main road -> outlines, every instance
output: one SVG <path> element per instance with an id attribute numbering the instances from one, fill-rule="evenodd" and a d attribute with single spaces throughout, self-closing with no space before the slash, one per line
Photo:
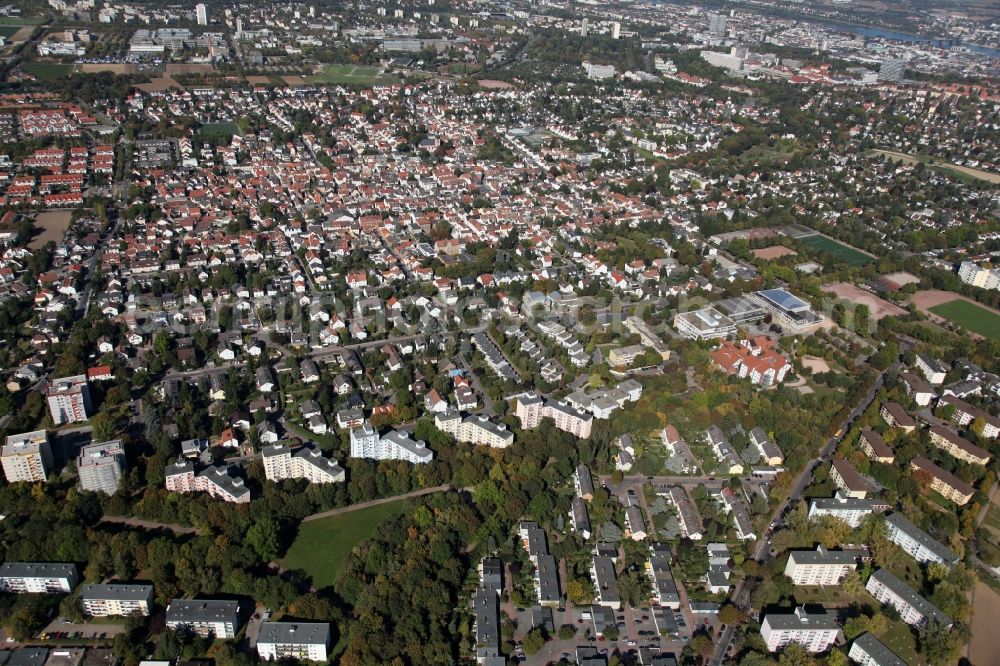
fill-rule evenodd
<path id="1" fill-rule="evenodd" d="M 829 459 L 855 420 L 868 408 L 883 385 L 887 373 L 898 371 L 901 365 L 898 360 L 886 370 L 882 371 L 867 394 L 841 423 L 835 435 L 829 438 L 819 452 L 819 456 L 806 466 L 792 484 L 788 497 L 777 506 L 771 517 L 764 538 L 758 540 L 752 557 L 761 564 L 766 563 L 770 556 L 770 534 L 780 523 L 783 517 L 793 504 L 801 500 L 803 491 L 811 484 L 815 470 L 821 463 Z M 722 633 L 709 662 L 709 666 L 721 666 L 735 635 L 736 625 L 729 625 Z M 753 587 L 747 578 L 742 578 L 736 586 L 732 596 L 733 603 L 743 611 L 748 610 L 750 597 Z"/>

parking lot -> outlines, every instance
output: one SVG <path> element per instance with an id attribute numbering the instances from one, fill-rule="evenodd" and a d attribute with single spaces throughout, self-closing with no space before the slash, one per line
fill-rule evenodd
<path id="1" fill-rule="evenodd" d="M 87 623 L 75 624 L 65 620 L 61 617 L 57 617 L 39 633 L 39 638 L 43 640 L 93 640 L 112 639 L 124 630 L 123 625 L 106 623 Z"/>

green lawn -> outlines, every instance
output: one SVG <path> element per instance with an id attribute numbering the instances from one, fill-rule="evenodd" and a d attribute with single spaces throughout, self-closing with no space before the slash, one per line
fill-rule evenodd
<path id="1" fill-rule="evenodd" d="M 961 299 L 956 298 L 955 300 L 929 308 L 931 312 L 952 322 L 971 332 L 993 339 L 1000 339 L 1000 316 L 980 306 Z"/>
<path id="2" fill-rule="evenodd" d="M 394 76 L 381 74 L 381 68 L 377 67 L 358 65 L 329 64 L 324 66 L 324 70 L 322 74 L 306 77 L 309 84 L 353 85 L 368 86 L 376 84 L 398 82 L 398 78 Z"/>
<path id="3" fill-rule="evenodd" d="M 984 524 L 1000 532 L 1000 507 L 994 504 L 991 504 L 985 516 Z"/>
<path id="4" fill-rule="evenodd" d="M 21 29 L 17 26 L 12 26 L 0 25 L 0 35 L 8 40 Z"/>
<path id="5" fill-rule="evenodd" d="M 320 520 L 302 523 L 297 537 L 282 562 L 282 566 L 288 569 L 302 569 L 311 576 L 314 587 L 318 589 L 336 584 L 340 576 L 345 558 L 356 545 L 371 537 L 379 523 L 402 510 L 404 501 L 399 500 Z"/>
<path id="6" fill-rule="evenodd" d="M 73 72 L 74 65 L 61 63 L 35 62 L 21 64 L 21 67 L 25 72 L 34 76 L 42 81 L 55 81 L 66 78 Z"/>
<path id="7" fill-rule="evenodd" d="M 9 26 L 36 26 L 44 24 L 48 20 L 44 17 L 0 17 L 0 25 Z"/>
<path id="8" fill-rule="evenodd" d="M 908 665 L 915 666 L 926 664 L 925 660 L 916 653 L 916 642 L 909 626 L 901 620 L 891 624 L 884 634 L 878 638 Z"/>
<path id="9" fill-rule="evenodd" d="M 801 243 L 807 246 L 820 251 L 828 253 L 843 262 L 853 266 L 862 266 L 874 261 L 874 259 L 852 247 L 836 241 L 827 237 L 818 234 L 799 239 Z"/>
<path id="10" fill-rule="evenodd" d="M 208 137 L 229 137 L 240 133 L 239 127 L 234 123 L 230 122 L 220 122 L 218 123 L 207 123 L 203 125 L 199 132 L 201 134 Z"/>

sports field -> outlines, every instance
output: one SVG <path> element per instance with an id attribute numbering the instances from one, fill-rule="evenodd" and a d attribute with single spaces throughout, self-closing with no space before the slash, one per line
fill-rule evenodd
<path id="1" fill-rule="evenodd" d="M 850 246 L 844 244 L 822 235 L 816 234 L 799 239 L 802 244 L 817 250 L 828 253 L 843 262 L 853 266 L 862 266 L 874 261 L 874 258 Z"/>
<path id="2" fill-rule="evenodd" d="M 1000 339 L 1000 316 L 980 306 L 962 299 L 957 299 L 928 308 L 931 312 L 958 325 L 971 332 L 986 337 L 994 339 Z"/>
<path id="3" fill-rule="evenodd" d="M 399 82 L 398 78 L 390 75 L 385 75 L 379 67 L 356 65 L 333 64 L 321 65 L 320 73 L 307 77 L 308 83 L 313 84 L 350 85 L 371 86 L 369 85 Z"/>
<path id="4" fill-rule="evenodd" d="M 209 137 L 229 137 L 240 133 L 239 127 L 234 123 L 230 122 L 221 122 L 217 123 L 207 123 L 203 125 L 198 134 Z"/>
<path id="5" fill-rule="evenodd" d="M 345 558 L 356 545 L 371 537 L 377 527 L 384 519 L 401 511 L 405 500 L 401 500 L 300 524 L 298 535 L 281 563 L 285 569 L 302 569 L 312 577 L 313 586 L 317 589 L 334 585 L 340 576 Z"/>
<path id="6" fill-rule="evenodd" d="M 74 66 L 70 64 L 43 62 L 30 62 L 21 65 L 22 70 L 42 81 L 54 81 L 68 77 L 72 73 Z"/>

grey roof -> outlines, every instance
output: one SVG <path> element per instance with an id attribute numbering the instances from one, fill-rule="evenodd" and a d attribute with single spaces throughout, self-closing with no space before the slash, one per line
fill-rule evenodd
<path id="1" fill-rule="evenodd" d="M 539 601 L 543 602 L 550 601 L 556 601 L 560 599 L 560 594 L 558 578 L 558 565 L 554 556 L 547 554 L 536 557 L 536 566 L 539 585 Z"/>
<path id="2" fill-rule="evenodd" d="M 330 625 L 326 623 L 274 622 L 263 622 L 261 627 L 257 642 L 267 644 L 329 645 L 330 639 Z"/>
<path id="3" fill-rule="evenodd" d="M 873 579 L 888 588 L 908 605 L 914 609 L 927 619 L 935 621 L 948 626 L 953 622 L 950 617 L 902 581 L 887 569 L 882 568 L 873 573 L 869 581 L 869 586 Z"/>
<path id="4" fill-rule="evenodd" d="M 955 553 L 908 520 L 903 514 L 896 512 L 885 517 L 887 523 L 905 534 L 931 552 L 943 561 L 950 563 L 956 563 L 960 560 Z"/>
<path id="5" fill-rule="evenodd" d="M 588 466 L 584 464 L 580 464 L 576 469 L 576 473 L 580 489 L 580 495 L 584 495 L 588 494 L 593 495 L 594 491 L 593 481 L 591 471 Z"/>
<path id="6" fill-rule="evenodd" d="M 476 644 L 481 647 L 499 647 L 500 640 L 499 631 L 499 599 L 496 591 L 490 588 L 479 587 L 473 596 L 473 602 L 476 619 Z"/>
<path id="7" fill-rule="evenodd" d="M 182 624 L 206 622 L 232 622 L 239 609 L 238 601 L 221 600 L 173 599 L 166 609 L 166 623 L 178 623 Z"/>
<path id="8" fill-rule="evenodd" d="M 800 607 L 791 613 L 771 613 L 766 616 L 764 622 L 768 624 L 772 629 L 779 630 L 813 629 L 838 629 L 836 616 L 825 611 L 818 613 L 809 613 Z"/>
<path id="9" fill-rule="evenodd" d="M 146 584 L 87 584 L 82 587 L 81 598 L 85 600 L 92 599 L 110 599 L 124 601 L 140 601 L 149 600 L 153 593 L 153 586 Z"/>
<path id="10" fill-rule="evenodd" d="M 871 633 L 865 633 L 856 639 L 852 646 L 852 652 L 855 645 L 861 648 L 879 666 L 907 666 L 907 664 Z"/>
<path id="11" fill-rule="evenodd" d="M 596 579 L 595 583 L 600 600 L 605 603 L 612 602 L 621 602 L 620 594 L 618 589 L 615 568 L 612 558 L 601 556 L 595 556 L 593 559 L 593 567 Z"/>
<path id="12" fill-rule="evenodd" d="M 48 648 L 40 647 L 26 647 L 13 650 L 7 663 L 7 666 L 42 666 L 48 657 L 49 652 Z"/>
<path id="13" fill-rule="evenodd" d="M 0 578 L 73 578 L 76 574 L 76 568 L 74 564 L 70 563 L 36 562 L 5 562 L 0 567 Z"/>
<path id="14" fill-rule="evenodd" d="M 819 545 L 815 550 L 795 550 L 790 553 L 790 557 L 798 564 L 814 565 L 825 564 L 855 564 L 860 554 L 859 551 L 851 550 L 828 550 L 823 545 Z"/>

